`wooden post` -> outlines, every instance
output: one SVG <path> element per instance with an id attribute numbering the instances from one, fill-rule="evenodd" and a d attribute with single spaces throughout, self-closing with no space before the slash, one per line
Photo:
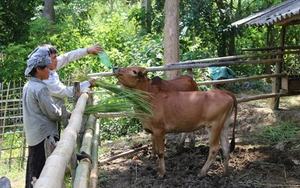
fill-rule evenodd
<path id="1" fill-rule="evenodd" d="M 192 79 L 193 77 L 192 69 L 187 69 L 187 75 L 191 77 Z"/>
<path id="2" fill-rule="evenodd" d="M 273 79 L 272 92 L 273 93 L 280 93 L 281 83 L 281 77 L 277 77 Z M 279 107 L 280 97 L 278 96 L 279 97 L 271 98 L 270 103 L 270 108 L 274 110 L 278 110 Z M 280 36 L 280 47 L 283 47 L 285 43 L 286 26 L 282 26 Z M 282 64 L 284 63 L 284 59 L 283 62 L 279 62 L 275 63 L 275 73 L 281 73 L 282 69 Z M 278 57 L 279 59 L 283 59 L 284 57 L 283 55 L 279 55 Z M 281 52 L 284 52 L 284 48 L 281 48 Z"/>
<path id="3" fill-rule="evenodd" d="M 75 83 L 74 81 L 73 94 L 74 92 L 73 105 L 73 110 L 75 107 L 77 102 L 79 97 L 80 97 L 80 82 L 76 81 Z"/>

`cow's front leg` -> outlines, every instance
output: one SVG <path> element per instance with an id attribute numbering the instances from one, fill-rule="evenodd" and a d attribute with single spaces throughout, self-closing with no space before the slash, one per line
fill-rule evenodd
<path id="1" fill-rule="evenodd" d="M 165 166 L 164 155 L 165 143 L 164 145 L 165 139 L 165 133 L 160 132 L 158 133 L 157 133 L 153 135 L 155 140 L 157 152 L 157 155 L 159 159 L 158 172 L 158 176 L 159 178 L 163 178 L 165 174 Z"/>

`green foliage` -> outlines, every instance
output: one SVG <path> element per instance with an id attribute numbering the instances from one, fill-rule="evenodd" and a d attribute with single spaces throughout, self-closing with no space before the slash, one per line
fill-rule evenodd
<path id="1" fill-rule="evenodd" d="M 100 123 L 101 124 L 100 131 L 100 136 L 101 140 L 114 140 L 121 137 L 122 136 L 128 136 L 133 135 L 143 130 L 141 123 L 135 118 L 131 117 L 126 117 L 122 118 L 101 118 Z"/>
<path id="2" fill-rule="evenodd" d="M 14 163 L 18 163 L 18 165 L 21 165 L 22 158 L 24 146 L 23 147 L 24 140 L 23 136 L 22 131 L 17 131 L 11 132 L 13 131 L 6 131 L 4 135 L 4 140 L 1 144 L 2 149 L 1 152 L 1 158 L 4 159 L 8 159 L 13 158 L 14 162 Z M 11 162 L 11 161 L 5 161 L 4 164 L 12 163 Z"/>
<path id="3" fill-rule="evenodd" d="M 29 23 L 31 22 L 31 18 L 33 17 L 36 10 L 35 8 L 40 4 L 42 4 L 42 1 L 36 0 L 1 0 L 0 3 L 0 7 L 2 8 L 1 12 L 5 13 L 1 15 L 1 19 L 0 19 L 2 23 L 1 31 L 4 35 L 6 37 L 0 37 L 0 44 L 6 46 L 10 44 L 11 43 L 23 44 L 27 42 L 29 35 Z"/>
<path id="4" fill-rule="evenodd" d="M 28 45 L 33 46 L 28 43 L 29 44 L 25 45 L 21 45 L 21 44 L 17 45 L 11 44 L 6 48 L 2 51 L 4 55 L 4 60 L 0 62 L 0 75 L 4 75 L 0 77 L 0 82 L 8 82 L 12 81 L 25 80 L 25 76 L 24 73 L 27 65 L 26 64 L 28 54 L 32 51 L 33 47 L 28 47 L 27 45 Z"/>
<path id="5" fill-rule="evenodd" d="M 1 38 L 5 36 L 4 29 L 5 29 L 4 22 L 2 19 L 2 18 L 5 13 L 3 10 L 2 6 L 1 5 L 0 3 L 0 36 Z"/>
<path id="6" fill-rule="evenodd" d="M 56 21 L 58 25 L 67 23 L 71 23 L 72 27 L 72 29 L 77 29 L 81 36 L 82 35 L 89 35 L 89 25 L 88 21 L 90 16 L 90 11 L 93 7 L 95 2 L 94 0 L 84 0 L 86 1 L 78 0 L 71 0 L 73 1 L 69 1 L 60 3 L 56 6 Z"/>
<path id="7" fill-rule="evenodd" d="M 30 31 L 29 29 L 30 34 L 30 38 L 33 42 L 34 41 L 40 42 L 36 45 L 42 44 L 40 43 L 45 43 L 55 30 L 59 30 L 59 28 L 54 25 L 52 25 L 50 21 L 48 19 L 44 18 L 40 18 L 33 20 L 30 24 Z"/>

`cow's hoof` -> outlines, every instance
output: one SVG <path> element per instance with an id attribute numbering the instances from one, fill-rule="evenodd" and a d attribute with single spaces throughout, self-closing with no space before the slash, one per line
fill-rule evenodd
<path id="1" fill-rule="evenodd" d="M 150 155 L 149 160 L 153 161 L 157 160 L 157 157 L 153 155 Z"/>
<path id="2" fill-rule="evenodd" d="M 164 180 L 165 175 L 163 174 L 156 173 L 158 174 L 157 175 L 156 179 L 162 180 L 163 178 Z"/>
<path id="3" fill-rule="evenodd" d="M 186 151 L 185 150 L 185 149 L 183 145 L 177 145 L 176 149 L 178 154 L 180 154 Z"/>
<path id="4" fill-rule="evenodd" d="M 189 149 L 194 150 L 195 148 L 195 144 L 189 144 Z"/>
<path id="5" fill-rule="evenodd" d="M 222 177 L 229 177 L 230 174 L 227 172 L 223 172 L 222 175 Z"/>
<path id="6" fill-rule="evenodd" d="M 205 178 L 206 176 L 206 174 L 202 174 L 200 172 L 197 176 L 198 180 L 199 178 L 200 180 Z"/>

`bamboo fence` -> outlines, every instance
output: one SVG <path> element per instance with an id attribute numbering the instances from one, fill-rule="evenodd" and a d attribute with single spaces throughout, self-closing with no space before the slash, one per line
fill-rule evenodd
<path id="1" fill-rule="evenodd" d="M 58 142 L 57 146 L 51 155 L 47 158 L 46 163 L 44 167 L 38 180 L 34 183 L 34 187 L 43 188 L 50 187 L 48 188 L 58 187 L 56 188 L 62 187 L 64 180 L 64 176 L 67 165 L 74 151 L 77 137 L 81 128 L 83 119 L 83 115 L 87 101 L 89 96 L 87 93 L 83 93 L 79 98 L 75 108 L 72 113 L 68 126 L 64 130 L 59 142 Z"/>

